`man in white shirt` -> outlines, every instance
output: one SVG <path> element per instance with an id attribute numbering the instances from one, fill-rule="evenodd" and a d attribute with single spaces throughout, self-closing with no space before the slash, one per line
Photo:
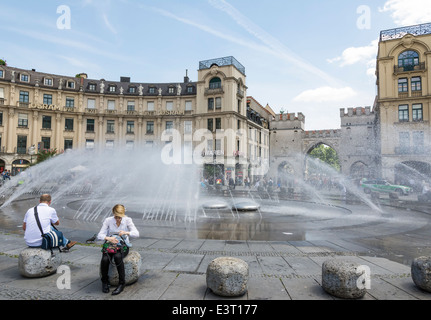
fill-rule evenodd
<path id="1" fill-rule="evenodd" d="M 51 202 L 51 196 L 48 194 L 43 194 L 40 198 L 40 202 L 37 208 L 39 218 L 42 229 L 44 234 L 49 232 L 51 229 L 51 224 L 56 226 L 60 224 L 57 214 L 56 210 L 50 206 Z M 26 243 L 29 247 L 41 247 L 42 243 L 42 238 L 41 233 L 35 218 L 34 207 L 31 207 L 26 213 L 23 221 L 24 239 Z M 74 241 L 70 241 L 64 237 L 65 248 L 68 250 L 72 247 L 78 242 Z"/>

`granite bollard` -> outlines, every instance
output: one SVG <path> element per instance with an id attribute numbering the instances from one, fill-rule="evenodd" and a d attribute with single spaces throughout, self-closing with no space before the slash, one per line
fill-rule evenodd
<path id="1" fill-rule="evenodd" d="M 39 248 L 26 248 L 20 252 L 18 260 L 18 265 L 20 274 L 25 277 L 31 278 L 35 278 L 44 277 L 56 273 L 57 269 L 62 263 L 62 257 L 60 252 L 52 254 L 50 250 L 46 250 Z"/>
<path id="2" fill-rule="evenodd" d="M 138 279 L 140 275 L 141 263 L 141 255 L 136 251 L 130 251 L 127 256 L 123 259 L 125 270 L 125 277 L 126 285 L 134 284 Z M 108 275 L 109 280 L 109 284 L 115 286 L 119 285 L 119 277 L 117 269 L 113 260 L 109 268 Z M 100 275 L 101 277 L 101 272 Z"/>
<path id="3" fill-rule="evenodd" d="M 322 265 L 322 286 L 325 291 L 334 296 L 347 299 L 355 299 L 363 297 L 366 292 L 366 287 L 363 282 L 364 278 L 364 272 L 360 270 L 360 265 L 354 262 L 338 259 L 331 259 L 325 261 Z"/>
<path id="4" fill-rule="evenodd" d="M 411 273 L 413 281 L 415 285 L 424 290 L 431 293 L 431 257 L 425 256 L 420 256 L 422 257 L 415 258 L 412 263 L 411 268 Z"/>
<path id="5" fill-rule="evenodd" d="M 212 260 L 208 267 L 207 266 L 206 279 L 207 287 L 213 291 L 217 295 L 231 297 L 244 295 L 247 290 L 248 277 L 249 271 L 248 264 L 244 261 L 240 259 L 231 257 L 222 257 Z"/>

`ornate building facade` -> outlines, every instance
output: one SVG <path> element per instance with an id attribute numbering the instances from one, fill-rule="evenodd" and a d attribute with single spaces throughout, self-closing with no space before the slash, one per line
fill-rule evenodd
<path id="1" fill-rule="evenodd" d="M 242 180 L 245 175 L 253 174 L 250 163 L 258 158 L 260 162 L 268 162 L 269 146 L 268 114 L 257 118 L 247 102 L 245 69 L 233 56 L 199 62 L 198 81 L 192 83 L 186 75 L 183 82 L 163 83 L 133 83 L 129 77 L 121 77 L 120 81 L 90 79 L 83 73 L 74 77 L 52 74 L 0 65 L 0 170 L 8 169 L 15 175 L 35 160 L 35 154 L 42 149 L 55 149 L 60 152 L 75 148 L 94 150 L 101 148 L 141 148 L 161 146 L 172 141 L 174 133 L 178 133 L 183 146 L 192 150 L 201 144 L 201 138 L 205 135 L 206 142 L 202 152 L 195 156 L 205 165 L 217 167 L 223 179 L 230 176 Z"/>
<path id="2" fill-rule="evenodd" d="M 377 83 L 378 91 L 376 108 L 377 125 L 382 176 L 396 182 L 409 184 L 409 180 L 416 181 L 429 180 L 431 176 L 431 126 L 430 122 L 431 110 L 431 24 L 423 24 L 414 26 L 387 30 L 381 32 L 377 59 Z"/>

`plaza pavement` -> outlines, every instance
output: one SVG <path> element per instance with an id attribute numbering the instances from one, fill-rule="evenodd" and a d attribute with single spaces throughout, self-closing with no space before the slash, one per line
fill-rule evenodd
<path id="1" fill-rule="evenodd" d="M 117 296 L 102 293 L 99 274 L 100 244 L 78 244 L 67 253 L 61 253 L 63 264 L 70 268 L 70 289 L 59 289 L 57 282 L 63 274 L 55 274 L 42 278 L 26 278 L 20 275 L 18 268 L 18 255 L 26 247 L 21 235 L 2 231 L 0 237 L 0 300 L 167 300 L 200 301 L 229 300 L 229 303 L 264 300 L 340 300 L 325 292 L 321 286 L 321 265 L 327 259 L 348 259 L 370 267 L 371 274 L 371 287 L 361 300 L 431 300 L 431 294 L 416 287 L 412 280 L 410 267 L 381 257 L 366 255 L 367 249 L 342 240 L 336 243 L 300 241 L 239 241 L 192 239 L 157 239 L 141 237 L 133 242 L 133 250 L 139 252 L 142 258 L 141 274 L 137 282 L 127 286 L 123 292 Z M 248 292 L 241 297 L 229 298 L 217 296 L 206 287 L 206 268 L 213 259 L 222 256 L 230 256 L 242 259 L 249 264 Z"/>
<path id="2" fill-rule="evenodd" d="M 63 262 L 70 270 L 70 288 L 60 289 L 57 283 L 63 274 L 55 274 L 42 278 L 26 278 L 20 275 L 18 268 L 18 255 L 26 247 L 22 232 L 1 227 L 7 222 L 0 219 L 0 301 L 19 300 L 69 300 L 126 300 L 207 302 L 222 301 L 229 303 L 244 303 L 268 300 L 272 301 L 293 300 L 341 300 L 325 292 L 321 285 L 322 279 L 321 270 L 323 262 L 328 259 L 347 259 L 369 267 L 371 276 L 370 287 L 362 300 L 431 300 L 431 294 L 420 289 L 412 282 L 410 265 L 385 258 L 359 243 L 340 238 L 335 241 L 316 240 L 312 241 L 260 241 L 218 240 L 179 238 L 166 234 L 156 237 L 142 237 L 133 240 L 133 249 L 141 254 L 142 262 L 140 276 L 136 283 L 126 286 L 125 290 L 118 296 L 102 293 L 99 269 L 101 254 L 101 243 L 85 244 L 89 232 L 79 233 L 73 229 L 61 228 L 64 232 L 79 243 L 67 253 L 61 253 Z M 249 264 L 248 291 L 241 297 L 228 298 L 215 295 L 206 287 L 206 268 L 213 259 L 227 256 L 240 258 Z M 425 236 L 419 236 L 416 243 L 423 243 Z M 31 198 L 29 204 L 35 201 Z"/>

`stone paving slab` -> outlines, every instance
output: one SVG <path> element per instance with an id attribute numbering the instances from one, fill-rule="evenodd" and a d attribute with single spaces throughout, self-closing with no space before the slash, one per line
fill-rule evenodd
<path id="1" fill-rule="evenodd" d="M 61 274 L 35 279 L 24 278 L 18 272 L 18 255 L 26 247 L 21 235 L 0 233 L 0 241 L 8 245 L 0 248 L 0 300 L 82 300 L 187 300 L 196 301 L 227 300 L 231 301 L 264 300 L 336 300 L 321 288 L 321 266 L 326 259 L 350 259 L 371 267 L 371 286 L 362 300 L 431 300 L 431 295 L 415 286 L 410 276 L 410 267 L 381 257 L 364 255 L 363 247 L 351 245 L 348 241 L 337 241 L 337 246 L 355 248 L 360 251 L 336 251 L 333 246 L 325 247 L 326 242 L 315 243 L 308 241 L 295 242 L 198 240 L 186 239 L 159 239 L 141 238 L 134 241 L 132 250 L 139 252 L 142 258 L 141 273 L 137 282 L 128 286 L 121 295 L 117 296 L 102 293 L 99 269 L 101 254 L 101 244 L 78 244 L 67 253 L 62 253 L 63 265 L 70 268 L 71 288 L 60 290 L 57 282 Z M 233 298 L 218 297 L 207 288 L 205 275 L 207 267 L 212 260 L 221 256 L 230 256 L 242 259 L 249 265 L 248 291 L 244 296 Z"/>

